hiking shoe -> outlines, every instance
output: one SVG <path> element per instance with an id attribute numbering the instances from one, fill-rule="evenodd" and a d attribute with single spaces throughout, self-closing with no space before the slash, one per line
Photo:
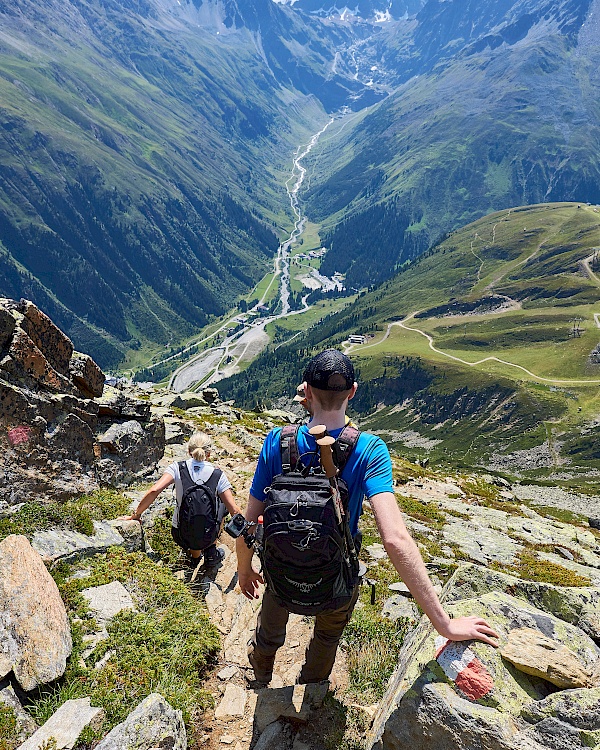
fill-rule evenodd
<path id="1" fill-rule="evenodd" d="M 216 547 L 216 545 L 207 548 L 204 552 L 204 559 L 206 567 L 215 567 L 221 563 L 225 557 L 225 551 L 220 547 Z"/>
<path id="2" fill-rule="evenodd" d="M 272 678 L 275 656 L 268 657 L 260 655 L 255 652 L 253 644 L 251 643 L 248 648 L 248 661 L 253 669 L 256 682 L 262 685 L 268 685 Z"/>
<path id="3" fill-rule="evenodd" d="M 203 557 L 201 553 L 198 557 L 193 557 L 189 551 L 185 553 L 185 559 L 187 567 L 193 570 L 199 565 Z"/>

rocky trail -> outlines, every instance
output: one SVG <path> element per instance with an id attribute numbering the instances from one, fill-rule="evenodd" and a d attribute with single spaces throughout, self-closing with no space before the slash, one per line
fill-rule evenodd
<path id="1" fill-rule="evenodd" d="M 291 615 L 288 625 L 286 642 L 277 655 L 273 678 L 268 688 L 257 687 L 247 659 L 247 645 L 255 625 L 260 600 L 250 602 L 237 589 L 236 557 L 229 540 L 223 540 L 226 545 L 227 555 L 215 577 L 202 579 L 197 587 L 204 595 L 211 620 L 222 634 L 222 645 L 216 670 L 205 686 L 215 697 L 215 707 L 207 718 L 206 725 L 212 729 L 206 737 L 206 746 L 212 750 L 229 746 L 236 750 L 246 750 L 252 747 L 276 750 L 327 750 L 323 738 L 327 733 L 323 726 L 320 711 L 329 685 L 295 685 L 311 633 L 311 620 L 298 615 Z M 332 676 L 332 684 L 341 686 L 347 681 L 343 652 L 340 651 Z"/>

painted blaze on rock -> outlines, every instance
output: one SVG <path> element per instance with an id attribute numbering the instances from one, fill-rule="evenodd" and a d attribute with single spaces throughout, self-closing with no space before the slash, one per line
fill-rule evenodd
<path id="1" fill-rule="evenodd" d="M 600 743 L 600 719 L 595 708 L 598 696 L 593 700 L 585 698 L 595 689 L 570 690 L 556 693 L 556 687 L 538 676 L 526 674 L 503 659 L 499 650 L 480 642 L 450 643 L 438 638 L 425 618 L 405 643 L 399 656 L 399 664 L 375 717 L 367 746 L 373 750 L 529 750 L 561 750 L 592 747 Z M 474 614 L 484 617 L 501 635 L 501 644 L 507 642 L 511 632 L 528 627 L 557 645 L 568 647 L 585 673 L 593 673 L 600 665 L 600 650 L 591 638 L 575 626 L 504 592 L 492 591 L 478 597 L 445 603 L 453 617 Z M 564 700 L 555 699 L 554 695 L 565 696 Z"/>

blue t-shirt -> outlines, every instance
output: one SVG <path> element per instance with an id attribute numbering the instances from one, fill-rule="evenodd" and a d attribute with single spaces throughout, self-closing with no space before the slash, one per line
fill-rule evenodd
<path id="1" fill-rule="evenodd" d="M 353 536 L 358 532 L 358 521 L 362 511 L 362 504 L 365 496 L 369 498 L 382 492 L 393 492 L 392 467 L 389 452 L 384 442 L 378 437 L 361 431 L 356 445 L 350 455 L 341 475 L 349 489 L 349 525 Z M 269 487 L 273 478 L 282 472 L 280 442 L 281 428 L 274 428 L 266 437 L 259 457 L 250 492 L 252 496 L 261 501 L 266 500 L 265 489 Z M 316 450 L 316 441 L 309 433 L 309 428 L 303 424 L 298 431 L 298 450 L 300 455 L 312 453 Z M 343 428 L 328 432 L 332 437 L 337 438 Z M 305 465 L 310 462 L 310 456 L 306 455 Z"/>

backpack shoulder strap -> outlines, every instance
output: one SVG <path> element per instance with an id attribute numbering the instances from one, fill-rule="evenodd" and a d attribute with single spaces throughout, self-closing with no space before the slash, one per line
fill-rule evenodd
<path id="1" fill-rule="evenodd" d="M 195 484 L 190 474 L 186 460 L 178 462 L 179 473 L 184 495 L 189 487 Z"/>
<path id="2" fill-rule="evenodd" d="M 211 495 L 216 496 L 217 492 L 217 487 L 222 474 L 222 471 L 218 468 L 214 468 L 212 473 L 208 479 L 202 484 L 211 491 Z"/>
<path id="3" fill-rule="evenodd" d="M 282 464 L 282 469 L 283 473 L 287 473 L 296 468 L 299 458 L 297 439 L 299 425 L 287 424 L 282 427 L 280 441 L 280 445 Z"/>
<path id="4" fill-rule="evenodd" d="M 339 471 L 341 473 L 360 436 L 360 431 L 355 427 L 351 425 L 346 425 L 342 430 L 334 445 L 335 455 L 335 461 Z"/>

